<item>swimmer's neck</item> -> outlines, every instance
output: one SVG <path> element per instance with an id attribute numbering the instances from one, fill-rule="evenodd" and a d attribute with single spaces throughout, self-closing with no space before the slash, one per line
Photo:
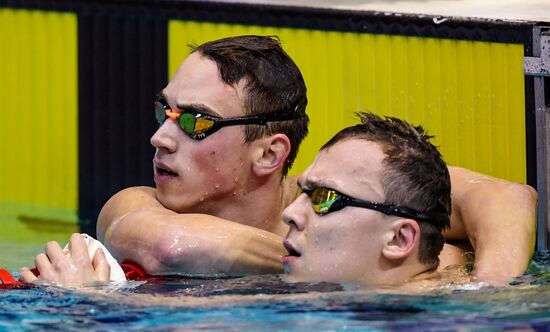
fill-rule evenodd
<path id="1" fill-rule="evenodd" d="M 280 177 L 271 177 L 261 182 L 255 181 L 251 181 L 244 186 L 231 197 L 217 203 L 209 208 L 203 205 L 192 211 L 188 211 L 188 213 L 198 213 L 207 214 L 249 226 L 261 229 L 284 237 L 288 231 L 288 226 L 282 222 L 282 212 L 288 204 L 289 190 L 294 189 L 293 197 L 296 191 L 295 187 L 286 185 L 285 180 Z"/>

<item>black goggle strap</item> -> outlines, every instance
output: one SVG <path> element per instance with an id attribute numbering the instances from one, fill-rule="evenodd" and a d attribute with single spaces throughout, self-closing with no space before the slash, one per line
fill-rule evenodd
<path id="1" fill-rule="evenodd" d="M 249 124 L 253 124 L 264 125 L 268 122 L 284 121 L 288 120 L 297 119 L 305 116 L 305 114 L 293 112 L 276 112 L 263 115 L 229 118 L 218 118 L 206 116 L 214 121 L 218 124 L 222 126 L 236 125 Z"/>
<path id="2" fill-rule="evenodd" d="M 402 217 L 412 219 L 420 221 L 425 220 L 430 220 L 443 218 L 449 215 L 445 212 L 433 211 L 421 212 L 411 208 L 385 204 L 368 202 L 364 201 L 360 201 L 353 198 L 347 197 L 342 198 L 348 202 L 345 205 L 368 208 L 385 214 L 390 215 Z"/>

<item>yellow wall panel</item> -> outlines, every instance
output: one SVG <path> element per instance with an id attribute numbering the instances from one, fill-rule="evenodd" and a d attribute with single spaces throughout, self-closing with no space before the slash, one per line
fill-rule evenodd
<path id="1" fill-rule="evenodd" d="M 525 121 L 524 116 L 523 45 L 397 36 L 334 32 L 179 21 L 170 21 L 169 26 L 169 71 L 170 77 L 190 51 L 186 46 L 224 37 L 245 34 L 278 35 L 284 47 L 301 69 L 308 88 L 308 113 L 311 118 L 310 134 L 302 146 L 292 173 L 301 172 L 312 160 L 320 146 L 342 127 L 355 123 L 353 111 L 368 110 L 380 114 L 400 117 L 424 126 L 435 138 L 434 143 L 439 146 L 447 162 L 513 181 L 526 182 Z"/>
<path id="2" fill-rule="evenodd" d="M 24 221 L 39 219 L 54 221 L 64 221 L 74 225 L 77 220 L 78 192 L 77 176 L 78 159 L 77 76 L 77 19 L 75 14 L 24 10 L 0 9 L 0 87 L 0 94 L 2 118 L 0 122 L 0 219 L 17 218 Z"/>

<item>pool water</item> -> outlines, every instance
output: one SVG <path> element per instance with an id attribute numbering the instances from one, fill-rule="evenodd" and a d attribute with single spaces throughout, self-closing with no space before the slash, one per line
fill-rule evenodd
<path id="1" fill-rule="evenodd" d="M 98 288 L 91 292 L 79 292 L 51 287 L 37 287 L 28 289 L 0 290 L 0 331 L 53 330 L 93 330 L 112 331 L 116 330 L 195 331 L 301 331 L 370 330 L 443 331 L 466 330 L 485 331 L 518 330 L 550 331 L 550 254 L 535 257 L 528 273 L 515 281 L 508 287 L 499 289 L 470 285 L 442 287 L 421 295 L 386 294 L 374 291 L 353 290 L 347 285 L 323 283 L 309 284 L 286 284 L 277 276 L 260 276 L 237 278 L 166 278 L 144 282 L 131 282 L 116 289 L 112 286 Z"/>

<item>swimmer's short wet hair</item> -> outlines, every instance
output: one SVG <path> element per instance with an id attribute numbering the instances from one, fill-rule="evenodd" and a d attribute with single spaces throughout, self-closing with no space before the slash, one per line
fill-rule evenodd
<path id="1" fill-rule="evenodd" d="M 451 200 L 451 185 L 448 169 L 436 147 L 429 142 L 432 137 L 420 126 L 413 126 L 405 121 L 392 117 L 383 118 L 372 113 L 359 112 L 360 124 L 343 129 L 320 149 L 327 149 L 340 141 L 350 139 L 363 139 L 380 144 L 385 155 L 383 176 L 381 182 L 385 195 L 385 203 L 408 207 L 423 212 L 433 210 L 446 212 L 445 217 L 437 218 L 431 220 L 418 222 L 421 230 L 421 235 L 419 259 L 423 263 L 435 267 L 439 264 L 438 256 L 443 247 L 444 241 L 442 231 L 450 226 Z"/>
<path id="2" fill-rule="evenodd" d="M 277 37 L 267 36 L 244 35 L 211 41 L 194 48 L 191 52 L 195 52 L 217 63 L 222 80 L 229 85 L 235 85 L 244 79 L 246 96 L 244 103 L 246 115 L 256 115 L 277 112 L 295 112 L 305 115 L 298 119 L 285 121 L 269 122 L 266 126 L 254 125 L 245 126 L 245 142 L 251 142 L 260 138 L 278 133 L 283 133 L 288 137 L 291 143 L 291 150 L 283 171 L 285 175 L 292 165 L 297 155 L 299 145 L 308 133 L 308 118 L 305 111 L 307 105 L 306 86 L 300 71 L 294 62 L 283 49 Z"/>

